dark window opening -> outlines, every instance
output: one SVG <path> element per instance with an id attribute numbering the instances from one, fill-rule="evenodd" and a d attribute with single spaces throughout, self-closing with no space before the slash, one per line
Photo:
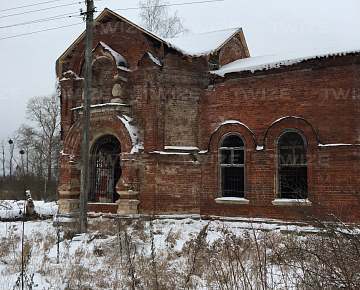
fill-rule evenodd
<path id="1" fill-rule="evenodd" d="M 148 81 L 147 86 L 147 104 L 149 104 L 150 100 L 150 84 Z"/>
<path id="2" fill-rule="evenodd" d="M 222 188 L 223 188 L 222 192 L 222 196 L 225 197 L 244 197 L 244 190 L 245 186 L 244 181 L 244 167 L 223 167 L 222 170 Z"/>
<path id="3" fill-rule="evenodd" d="M 92 201 L 109 202 L 114 202 L 118 199 L 118 195 L 116 191 L 116 185 L 121 175 L 120 159 L 119 155 L 121 151 L 121 147 L 120 143 L 117 138 L 111 135 L 106 135 L 97 141 L 94 147 L 92 160 L 93 164 L 92 186 L 91 191 L 90 198 Z"/>
<path id="4" fill-rule="evenodd" d="M 278 169 L 279 191 L 280 198 L 297 199 L 302 199 L 307 198 L 308 194 L 307 179 L 307 158 L 306 154 L 307 148 L 305 140 L 299 132 L 288 132 L 279 137 L 278 148 Z"/>
<path id="5" fill-rule="evenodd" d="M 68 114 L 68 101 L 66 98 L 65 105 L 65 116 L 69 115 Z"/>
<path id="6" fill-rule="evenodd" d="M 239 135 L 235 134 L 231 134 L 223 139 L 220 144 L 219 149 L 219 172 L 220 184 L 219 182 L 220 191 L 219 195 L 222 197 L 245 197 L 245 186 L 246 188 L 245 179 L 245 170 L 245 149 L 246 151 L 245 143 Z"/>

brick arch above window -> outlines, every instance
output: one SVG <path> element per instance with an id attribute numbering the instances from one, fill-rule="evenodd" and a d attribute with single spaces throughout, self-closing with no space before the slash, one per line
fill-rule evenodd
<path id="1" fill-rule="evenodd" d="M 316 149 L 320 142 L 320 138 L 316 130 L 306 119 L 299 117 L 292 116 L 288 116 L 279 119 L 273 122 L 269 127 L 265 135 L 263 145 L 264 143 L 264 149 L 274 149 L 276 146 L 276 139 L 280 132 L 286 129 L 292 128 L 300 131 L 304 134 L 306 138 L 308 143 L 307 145 L 309 149 Z"/>
<path id="2" fill-rule="evenodd" d="M 91 134 L 90 139 L 90 147 L 92 147 L 94 143 L 94 140 L 96 140 L 100 137 L 107 134 L 113 135 L 120 140 L 122 147 L 122 152 L 131 152 L 132 146 L 132 142 L 130 134 L 124 123 L 116 116 L 105 116 L 93 118 L 90 121 Z M 64 142 L 63 149 L 64 147 L 64 152 L 73 156 L 79 156 L 81 152 L 82 130 L 82 117 L 71 129 Z"/>
<path id="3" fill-rule="evenodd" d="M 245 140 L 247 149 L 255 150 L 256 146 L 257 146 L 257 142 L 254 134 L 249 127 L 242 123 L 242 122 L 234 120 L 230 120 L 221 124 L 213 133 L 210 138 L 208 146 L 208 151 L 210 152 L 214 152 L 214 153 L 218 151 L 218 145 L 220 141 L 221 138 L 228 133 L 231 132 L 240 134 L 244 139 Z"/>
<path id="4" fill-rule="evenodd" d="M 116 74 L 118 70 L 118 67 L 121 67 L 129 69 L 133 69 L 132 65 L 134 62 L 134 60 L 130 53 L 124 48 L 118 45 L 117 45 L 115 49 L 112 49 L 112 45 L 108 45 L 105 43 L 101 43 L 99 42 L 93 50 L 92 55 L 92 61 L 93 65 L 98 59 L 105 57 L 111 61 L 112 65 L 112 71 Z M 75 56 L 70 64 L 70 68 L 80 76 L 84 76 L 85 64 L 85 45 L 81 45 L 77 50 L 76 58 Z M 120 54 L 125 60 L 125 62 L 115 58 L 114 54 Z M 112 53 L 108 48 L 112 50 Z"/>

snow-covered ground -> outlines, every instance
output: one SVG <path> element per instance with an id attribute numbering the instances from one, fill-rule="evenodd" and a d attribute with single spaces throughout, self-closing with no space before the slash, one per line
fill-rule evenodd
<path id="1" fill-rule="evenodd" d="M 328 255 L 338 249 L 326 251 L 329 246 L 326 236 L 321 236 L 321 242 L 313 233 L 319 230 L 311 226 L 289 224 L 277 220 L 245 219 L 236 218 L 203 220 L 198 216 L 178 216 L 139 217 L 132 219 L 117 219 L 97 218 L 88 220 L 88 230 L 86 234 L 77 235 L 77 222 L 63 226 L 54 226 L 53 221 L 59 222 L 58 218 L 26 222 L 16 221 L 0 222 L 0 289 L 22 289 L 14 287 L 21 279 L 22 228 L 24 224 L 24 250 L 25 272 L 28 279 L 25 284 L 33 284 L 32 289 L 48 290 L 53 289 L 237 289 L 308 289 L 309 271 L 322 271 L 318 276 L 324 277 L 331 276 L 313 259 L 296 261 L 301 255 L 297 255 L 294 248 L 307 250 L 309 245 L 324 251 Z M 43 213 L 54 213 L 57 209 L 55 203 L 46 203 L 36 202 L 37 209 Z M 3 206 L 9 207 L 8 212 L 18 213 L 23 204 L 19 202 L 6 201 Z M 340 241 L 338 250 L 348 249 L 351 245 Z M 344 255 L 352 255 L 352 263 L 358 262 L 360 258 L 344 251 Z M 332 285 L 343 285 L 335 279 L 331 280 Z"/>
<path id="2" fill-rule="evenodd" d="M 56 244 L 57 233 L 52 220 L 35 221 L 25 222 L 24 227 L 26 255 L 30 258 L 26 271 L 29 278 L 33 274 L 34 289 L 127 289 L 127 283 L 131 283 L 131 277 L 120 278 L 116 275 L 124 275 L 121 267 L 129 269 L 128 257 L 124 248 L 123 255 L 119 255 L 119 237 L 116 233 L 117 229 L 116 222 L 112 220 L 102 219 L 93 219 L 89 220 L 91 230 L 89 233 L 70 239 L 69 230 L 62 229 L 61 236 L 67 236 L 59 244 L 59 251 Z M 176 279 L 185 278 L 185 271 L 190 269 L 181 269 L 181 265 L 189 264 L 188 258 L 181 254 L 187 248 L 190 240 L 194 241 L 201 230 L 210 221 L 186 219 L 158 219 L 153 222 L 154 242 L 159 268 L 164 264 L 164 260 L 171 259 L 167 266 Z M 21 244 L 22 222 L 0 222 L 1 240 L 4 248 L 8 246 L 8 250 L 1 249 L 0 272 L 0 289 L 12 289 L 20 275 L 21 265 Z M 130 251 L 134 257 L 134 263 L 140 264 L 140 260 L 146 261 L 146 266 L 150 268 L 151 247 L 149 222 L 142 223 L 140 219 L 128 222 L 128 234 L 131 238 L 130 245 L 137 247 L 138 257 L 135 257 L 133 247 Z M 274 224 L 262 224 L 246 222 L 214 222 L 210 223 L 207 233 L 206 242 L 212 243 L 224 235 L 220 231 L 226 228 L 236 232 L 240 235 L 253 228 L 272 229 L 276 231 L 294 229 L 294 226 L 278 226 Z M 197 278 L 193 282 L 195 289 L 208 289 L 205 280 Z M 168 280 L 169 285 L 178 285 L 177 289 L 181 289 L 181 282 Z M 110 228 L 109 233 L 104 233 L 104 228 Z M 92 288 L 81 288 L 82 284 Z M 59 264 L 56 263 L 59 252 Z M 141 269 L 144 265 L 136 266 Z M 150 289 L 143 285 L 144 289 Z M 104 224 L 103 230 L 100 225 Z M 164 277 L 161 278 L 164 284 Z M 143 280 L 138 283 L 145 283 Z M 140 272 L 137 276 L 141 276 Z"/>

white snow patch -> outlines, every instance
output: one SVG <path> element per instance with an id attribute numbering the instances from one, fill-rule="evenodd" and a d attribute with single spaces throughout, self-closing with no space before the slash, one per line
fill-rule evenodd
<path id="1" fill-rule="evenodd" d="M 350 47 L 342 48 L 330 48 L 314 49 L 303 51 L 295 51 L 284 53 L 261 56 L 248 58 L 237 60 L 224 66 L 218 70 L 210 72 L 223 77 L 225 74 L 230 73 L 244 71 L 249 71 L 254 72 L 260 70 L 266 70 L 283 66 L 288 66 L 307 60 L 323 57 L 330 57 L 334 55 L 344 55 L 352 53 L 360 52 L 360 46 L 349 48 Z"/>
<path id="2" fill-rule="evenodd" d="M 70 154 L 64 153 L 62 149 L 60 153 L 62 156 L 68 156 L 71 158 L 69 159 L 74 159 L 74 156 Z"/>
<path id="3" fill-rule="evenodd" d="M 84 78 L 80 78 L 76 73 L 71 70 L 69 70 L 65 72 L 64 75 L 67 73 L 71 73 L 73 76 L 74 74 L 75 80 L 84 80 Z M 70 78 L 67 78 L 63 77 L 60 81 L 70 80 L 68 79 Z"/>
<path id="4" fill-rule="evenodd" d="M 115 106 L 131 106 L 127 104 L 113 103 L 105 103 L 103 104 L 92 105 L 89 107 L 94 108 L 102 107 Z M 83 109 L 83 106 L 79 106 L 79 107 L 72 108 L 71 110 L 76 110 Z"/>
<path id="5" fill-rule="evenodd" d="M 147 52 L 147 53 L 152 61 L 159 66 L 162 66 L 159 59 L 155 57 L 149 52 Z"/>
<path id="6" fill-rule="evenodd" d="M 257 146 L 256 149 L 258 151 L 263 150 L 265 148 L 262 146 Z"/>
<path id="7" fill-rule="evenodd" d="M 24 212 L 25 203 L 23 200 L 19 201 L 11 200 L 3 200 L 1 201 L 0 202 L 0 218 L 3 219 L 10 219 L 15 218 L 22 217 L 22 213 Z M 35 212 L 41 216 L 52 216 L 56 214 L 58 210 L 58 206 L 56 202 L 50 202 L 38 201 L 34 200 L 33 199 Z"/>
<path id="8" fill-rule="evenodd" d="M 332 144 L 320 144 L 317 146 L 322 147 L 330 147 L 345 146 L 360 146 L 360 144 L 355 144 L 339 143 L 336 143 Z"/>
<path id="9" fill-rule="evenodd" d="M 216 200 L 225 201 L 237 201 L 241 200 L 248 201 L 247 199 L 238 197 L 219 197 L 221 198 L 216 198 Z"/>
<path id="10" fill-rule="evenodd" d="M 155 154 L 170 155 L 190 155 L 189 153 L 177 152 L 172 152 L 156 151 L 152 151 L 154 152 L 149 152 L 151 155 L 152 153 Z"/>
<path id="11" fill-rule="evenodd" d="M 277 202 L 292 203 L 296 202 L 299 203 L 310 203 L 310 200 L 308 199 L 289 199 L 283 198 L 280 198 L 273 200 L 273 202 Z"/>
<path id="12" fill-rule="evenodd" d="M 123 66 L 117 66 L 118 69 L 129 72 L 131 72 L 133 71 Z"/>
<path id="13" fill-rule="evenodd" d="M 143 142 L 140 142 L 138 137 L 139 131 L 137 127 L 133 125 L 129 124 L 132 120 L 133 119 L 125 115 L 123 115 L 123 117 L 118 116 L 118 118 L 122 121 L 126 128 L 129 133 L 132 143 L 132 145 L 131 154 L 139 152 L 139 150 L 144 149 L 143 144 Z"/>
<path id="14" fill-rule="evenodd" d="M 195 150 L 199 151 L 199 148 L 198 147 L 186 146 L 165 146 L 164 149 L 167 150 L 184 150 L 184 151 L 186 150 L 190 151 Z"/>
<path id="15" fill-rule="evenodd" d="M 114 58 L 116 62 L 116 65 L 121 67 L 128 66 L 127 60 L 119 53 L 114 50 L 110 47 L 104 43 L 100 41 L 100 45 L 101 45 L 107 50 L 111 53 Z M 95 50 L 94 48 L 93 52 Z M 123 64 L 125 65 L 120 65 Z"/>

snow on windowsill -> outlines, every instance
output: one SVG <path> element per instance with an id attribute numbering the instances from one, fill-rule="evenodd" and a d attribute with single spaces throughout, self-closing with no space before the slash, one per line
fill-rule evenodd
<path id="1" fill-rule="evenodd" d="M 178 152 L 173 152 L 157 151 L 153 151 L 151 152 L 147 152 L 150 154 L 154 154 L 169 155 L 190 155 L 190 153 Z"/>
<path id="2" fill-rule="evenodd" d="M 317 146 L 322 147 L 329 147 L 344 146 L 360 146 L 360 144 L 355 144 L 339 143 L 336 143 L 332 144 L 320 144 Z"/>
<path id="3" fill-rule="evenodd" d="M 199 151 L 199 148 L 198 147 L 186 146 L 164 146 L 164 149 L 167 150 L 174 150 L 195 151 L 193 150 Z"/>
<path id="4" fill-rule="evenodd" d="M 250 201 L 249 200 L 245 198 L 233 197 L 223 197 L 219 198 L 216 198 L 215 201 L 216 203 L 223 204 L 249 204 Z"/>
<path id="5" fill-rule="evenodd" d="M 312 202 L 307 199 L 291 199 L 279 198 L 272 201 L 273 206 L 274 205 L 281 206 L 292 206 L 296 205 L 303 206 L 312 206 Z"/>
<path id="6" fill-rule="evenodd" d="M 127 104 L 113 103 L 105 103 L 103 104 L 92 105 L 89 107 L 94 108 L 102 107 L 115 106 L 124 106 L 128 107 L 132 105 Z M 83 109 L 83 106 L 78 106 L 80 107 L 76 107 L 71 109 L 72 111 L 74 110 L 78 110 Z"/>

